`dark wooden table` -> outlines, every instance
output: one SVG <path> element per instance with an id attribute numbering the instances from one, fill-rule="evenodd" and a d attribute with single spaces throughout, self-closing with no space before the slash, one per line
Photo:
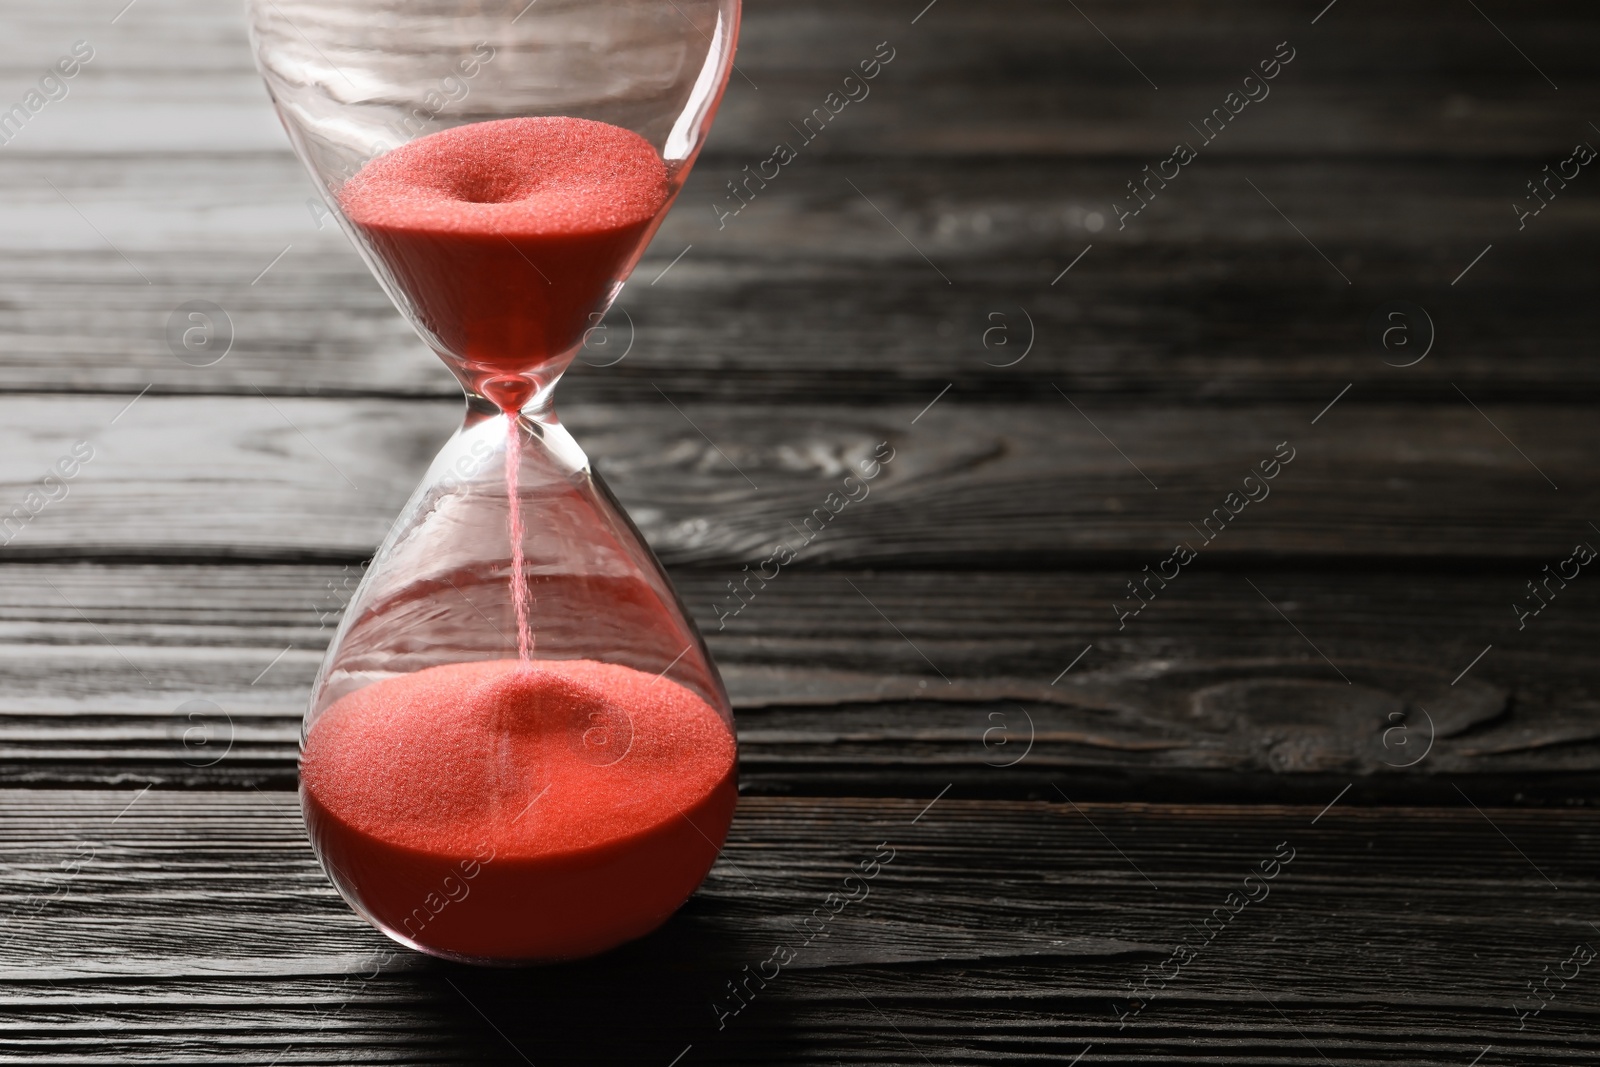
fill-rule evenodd
<path id="1" fill-rule="evenodd" d="M 461 410 L 457 388 L 393 311 L 334 225 L 318 216 L 252 67 L 238 7 L 201 0 L 9 3 L 0 107 L 8 107 L 80 39 L 94 58 L 0 150 L 0 514 L 15 515 L 0 553 L 0 886 L 5 908 L 0 1061 L 35 1063 L 706 1063 L 1588 1063 L 1600 1049 L 1600 854 L 1597 577 L 1573 548 L 1598 544 L 1596 298 L 1600 176 L 1572 147 L 1600 143 L 1596 12 L 1575 2 L 1266 3 L 756 0 L 710 148 L 600 338 L 562 388 L 563 415 L 666 562 L 717 655 L 740 716 L 743 794 L 728 849 L 700 892 L 662 932 L 605 958 L 547 970 L 471 970 L 396 951 L 337 898 L 306 845 L 294 791 L 298 718 L 347 589 Z M 715 609 L 731 580 L 835 490 L 847 461 L 883 440 L 896 454 L 873 488 L 721 630 Z M 718 221 L 726 181 L 758 162 L 885 40 L 893 62 L 736 216 Z M 189 300 L 224 308 L 232 350 L 209 367 L 179 361 L 167 334 Z M 833 914 L 846 874 L 877 863 L 869 895 Z M 42 480 L 75 447 L 93 454 L 66 479 Z M 1244 80 L 1262 61 L 1292 55 L 1269 82 Z M 1247 474 L 1291 453 L 1265 489 Z"/>

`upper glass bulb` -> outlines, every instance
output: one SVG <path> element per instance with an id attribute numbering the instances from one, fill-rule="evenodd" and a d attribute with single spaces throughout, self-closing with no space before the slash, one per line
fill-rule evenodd
<path id="1" fill-rule="evenodd" d="M 469 389 L 505 406 L 521 407 L 553 384 L 627 277 L 688 174 L 727 81 L 739 19 L 738 0 L 457 0 L 250 0 L 249 11 L 259 65 L 292 142 L 393 300 Z"/>

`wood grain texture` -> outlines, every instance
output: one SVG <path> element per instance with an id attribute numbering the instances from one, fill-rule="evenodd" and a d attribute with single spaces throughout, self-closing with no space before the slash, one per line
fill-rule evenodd
<path id="1" fill-rule="evenodd" d="M 788 1064 L 1568 1064 L 1594 1060 L 1600 987 L 1586 969 L 1521 1026 L 1530 987 L 1600 936 L 1596 596 L 1582 577 L 1521 630 L 1511 605 L 1595 528 L 1593 302 L 1600 221 L 1586 173 L 1520 231 L 1512 203 L 1578 140 L 1594 141 L 1594 14 L 1581 3 L 1182 3 L 749 2 L 734 79 L 706 154 L 620 303 L 562 387 L 562 413 L 661 555 L 720 663 L 739 715 L 744 790 L 729 847 L 702 889 L 660 933 L 602 959 L 547 970 L 474 971 L 395 951 L 336 896 L 307 847 L 292 789 L 300 712 L 350 582 L 459 415 L 458 392 L 315 205 L 255 75 L 238 9 L 201 0 L 75 1 L 8 11 L 0 81 L 26 87 L 73 39 L 92 39 L 97 59 L 0 154 L 0 522 L 80 438 L 95 459 L 0 548 L 0 783 L 0 828 L 0 1064 Z M 1285 39 L 1295 62 L 1124 229 L 1116 199 Z M 865 101 L 853 104 L 726 225 L 725 183 L 762 160 L 882 40 L 897 50 Z M 872 489 L 726 623 L 728 583 L 767 556 L 880 440 L 898 451 Z M 1283 440 L 1296 461 L 1125 626 L 1129 581 L 1155 567 Z M 1372 314 L 1398 298 L 1424 306 L 1438 337 L 1426 360 L 1402 369 L 1366 335 Z M 175 308 L 196 299 L 223 307 L 232 348 L 215 366 L 189 366 L 170 347 Z M 799 927 L 883 841 L 897 850 L 870 890 L 807 945 Z M 1283 842 L 1296 859 L 1213 940 L 1203 926 Z M 799 954 L 734 1016 L 730 989 L 780 944 Z M 1175 979 L 1168 976 L 1177 944 L 1201 948 Z"/>
<path id="2" fill-rule="evenodd" d="M 632 282 L 563 385 L 563 403 L 656 397 L 655 388 L 692 398 L 924 403 L 940 390 L 1039 401 L 1050 389 L 1183 401 L 1322 400 L 1354 381 L 1363 393 L 1388 399 L 1432 400 L 1453 381 L 1487 399 L 1593 399 L 1600 384 L 1586 345 L 1597 268 L 1577 250 L 1593 245 L 1600 223 L 1593 201 L 1572 192 L 1520 233 L 1508 203 L 1540 164 L 1514 159 L 1465 168 L 1441 162 L 1245 162 L 1224 155 L 1196 162 L 1120 234 L 1111 207 L 1145 161 L 979 161 L 937 166 L 870 159 L 806 159 L 719 230 L 722 180 L 712 159 L 695 173 Z M 316 230 L 300 166 L 289 158 L 155 157 L 79 165 L 21 155 L 9 165 L 16 191 L 0 209 L 7 255 L 0 265 L 0 389 L 299 395 L 323 393 L 455 397 L 459 388 L 391 306 L 334 224 Z M 1372 345 L 1366 327 L 1373 312 L 1399 298 L 1427 308 L 1438 339 L 1432 356 L 1413 367 Z M 176 357 L 167 336 L 175 308 L 198 299 L 225 309 L 232 348 L 215 366 L 194 367 Z M 1457 286 L 1450 284 L 1488 243 L 1496 246 Z M 1393 199 L 1372 199 L 1376 181 L 1397 187 Z M 111 249 L 73 210 L 82 211 L 122 252 Z M 1251 183 L 1294 220 L 1287 225 Z M 1108 225 L 1091 233 L 1091 213 Z"/>
<path id="3" fill-rule="evenodd" d="M 1086 403 L 1052 390 L 1035 404 L 983 404 L 946 397 L 921 416 L 915 408 L 668 404 L 580 406 L 566 422 L 663 559 L 674 564 L 758 563 L 842 488 L 844 478 L 883 441 L 896 451 L 859 504 L 850 505 L 804 552 L 807 564 L 1051 568 L 1107 558 L 1156 565 L 1183 539 L 1200 549 L 1206 521 L 1260 462 L 1293 453 L 1260 503 L 1247 506 L 1204 551 L 1208 558 L 1408 558 L 1552 561 L 1593 531 L 1592 418 L 1585 405 L 1474 405 L 1452 389 L 1429 407 L 1378 404 L 1347 396 L 1314 426 L 1321 404 L 1216 408 Z M 121 416 L 124 398 L 0 397 L 0 413 L 15 444 L 0 460 L 0 515 L 9 514 L 76 440 L 88 440 L 96 451 L 61 499 L 38 510 L 3 549 L 11 558 L 104 557 L 357 560 L 369 555 L 461 415 L 460 403 L 257 397 L 206 401 L 147 396 Z"/>
<path id="4" fill-rule="evenodd" d="M 1521 576 L 1326 572 L 1266 568 L 1189 573 L 1119 632 L 1112 607 L 1127 579 L 1121 572 L 869 572 L 802 569 L 782 574 L 719 630 L 715 606 L 726 579 L 715 571 L 675 569 L 674 582 L 706 632 L 739 716 L 742 780 L 747 792 L 922 796 L 955 780 L 966 796 L 1049 797 L 1057 782 L 1096 799 L 1316 797 L 1356 780 L 1363 798 L 1458 804 L 1453 782 L 1467 783 L 1487 803 L 1591 803 L 1600 759 L 1599 694 L 1585 657 L 1596 641 L 1596 591 L 1576 584 L 1520 632 L 1509 606 Z M 0 568 L 0 672 L 9 680 L 0 712 L 0 776 L 12 783 L 292 788 L 301 716 L 326 642 L 357 571 L 347 567 L 39 566 Z"/>
<path id="5" fill-rule="evenodd" d="M 1577 0 L 1544 3 L 1536 11 L 1493 11 L 1494 22 L 1442 0 L 1399 6 L 1352 0 L 1311 27 L 1318 7 L 1253 0 L 1223 9 L 1157 0 L 1082 9 L 1014 0 L 980 6 L 942 3 L 912 24 L 925 3 L 813 0 L 802 7 L 773 0 L 746 3 L 737 62 L 749 79 L 733 77 L 708 149 L 714 153 L 768 150 L 775 129 L 806 114 L 881 40 L 890 40 L 897 54 L 831 147 L 871 155 L 922 155 L 940 158 L 1006 155 L 1104 155 L 1168 149 L 1182 116 L 1209 110 L 1285 37 L 1297 51 L 1269 99 L 1294 96 L 1319 119 L 1308 123 L 1265 105 L 1239 133 L 1257 151 L 1406 157 L 1433 151 L 1471 159 L 1563 146 L 1590 117 L 1581 102 L 1597 82 L 1586 46 L 1592 12 Z M 20 153 L 282 152 L 282 132 L 272 122 L 238 11 L 199 0 L 144 0 L 144 11 L 113 23 L 92 3 L 17 11 L 0 70 L 18 81 L 32 80 L 75 36 L 91 36 L 98 55 L 73 86 L 71 106 L 45 110 L 13 147 Z M 1497 25 L 1538 63 L 1531 67 L 1493 28 Z M 1160 85 L 1159 93 L 1140 77 L 1134 63 Z"/>
<path id="6" fill-rule="evenodd" d="M 478 971 L 385 951 L 387 945 L 340 902 L 309 854 L 291 796 L 112 792 L 10 792 L 1 803 L 9 941 L 0 950 L 8 981 L 0 1054 L 12 1062 L 206 1061 L 289 1062 L 617 1062 L 665 1064 L 692 1044 L 683 1062 L 1067 1062 L 1092 1042 L 1099 1062 L 1394 1063 L 1400 1055 L 1463 1064 L 1486 1045 L 1541 1063 L 1580 1063 L 1593 1056 L 1600 994 L 1585 971 L 1520 1031 L 1512 1003 L 1531 1011 L 1524 982 L 1566 959 L 1575 942 L 1591 941 L 1600 840 L 1594 812 L 1562 816 L 1472 807 L 1432 810 L 1331 806 L 1132 806 L 915 800 L 742 800 L 726 852 L 699 895 L 657 935 L 604 958 L 554 970 Z M 881 842 L 894 849 L 860 901 L 845 908 L 808 946 L 797 928 Z M 732 1006 L 726 987 L 780 945 L 797 955 L 719 1030 L 715 1002 Z M 1257 899 L 1208 938 L 1198 926 L 1270 858 L 1293 853 Z M 1172 979 L 1118 1029 L 1131 986 L 1157 970 Z M 1183 942 L 1197 954 L 1174 978 L 1167 958 Z"/>

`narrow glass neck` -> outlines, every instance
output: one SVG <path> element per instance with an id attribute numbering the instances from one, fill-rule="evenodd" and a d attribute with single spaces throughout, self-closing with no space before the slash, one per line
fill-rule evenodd
<path id="1" fill-rule="evenodd" d="M 540 386 L 531 384 L 526 391 L 525 398 L 517 395 L 507 396 L 505 392 L 499 392 L 503 398 L 522 400 L 516 411 L 519 419 L 545 426 L 556 426 L 559 421 L 553 405 L 553 397 L 558 377 Z M 486 420 L 502 417 L 507 413 L 496 400 L 485 394 L 468 389 L 466 393 L 466 412 L 463 429 L 471 429 Z"/>

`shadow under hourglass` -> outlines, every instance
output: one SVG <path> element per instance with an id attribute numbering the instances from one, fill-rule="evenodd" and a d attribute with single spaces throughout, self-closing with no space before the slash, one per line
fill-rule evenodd
<path id="1" fill-rule="evenodd" d="M 738 1050 L 737 1030 L 782 1028 L 786 1008 L 781 997 L 757 997 L 747 1016 L 720 1028 L 718 1007 L 729 1003 L 728 984 L 769 950 L 736 926 L 735 907 L 712 898 L 691 900 L 656 933 L 595 958 L 545 967 L 486 970 L 445 963 L 435 964 L 440 1003 L 466 1029 L 490 1030 L 482 1046 L 486 1050 L 498 1040 L 507 1063 L 620 1063 L 686 1067 L 697 1061 L 724 1060 Z"/>

